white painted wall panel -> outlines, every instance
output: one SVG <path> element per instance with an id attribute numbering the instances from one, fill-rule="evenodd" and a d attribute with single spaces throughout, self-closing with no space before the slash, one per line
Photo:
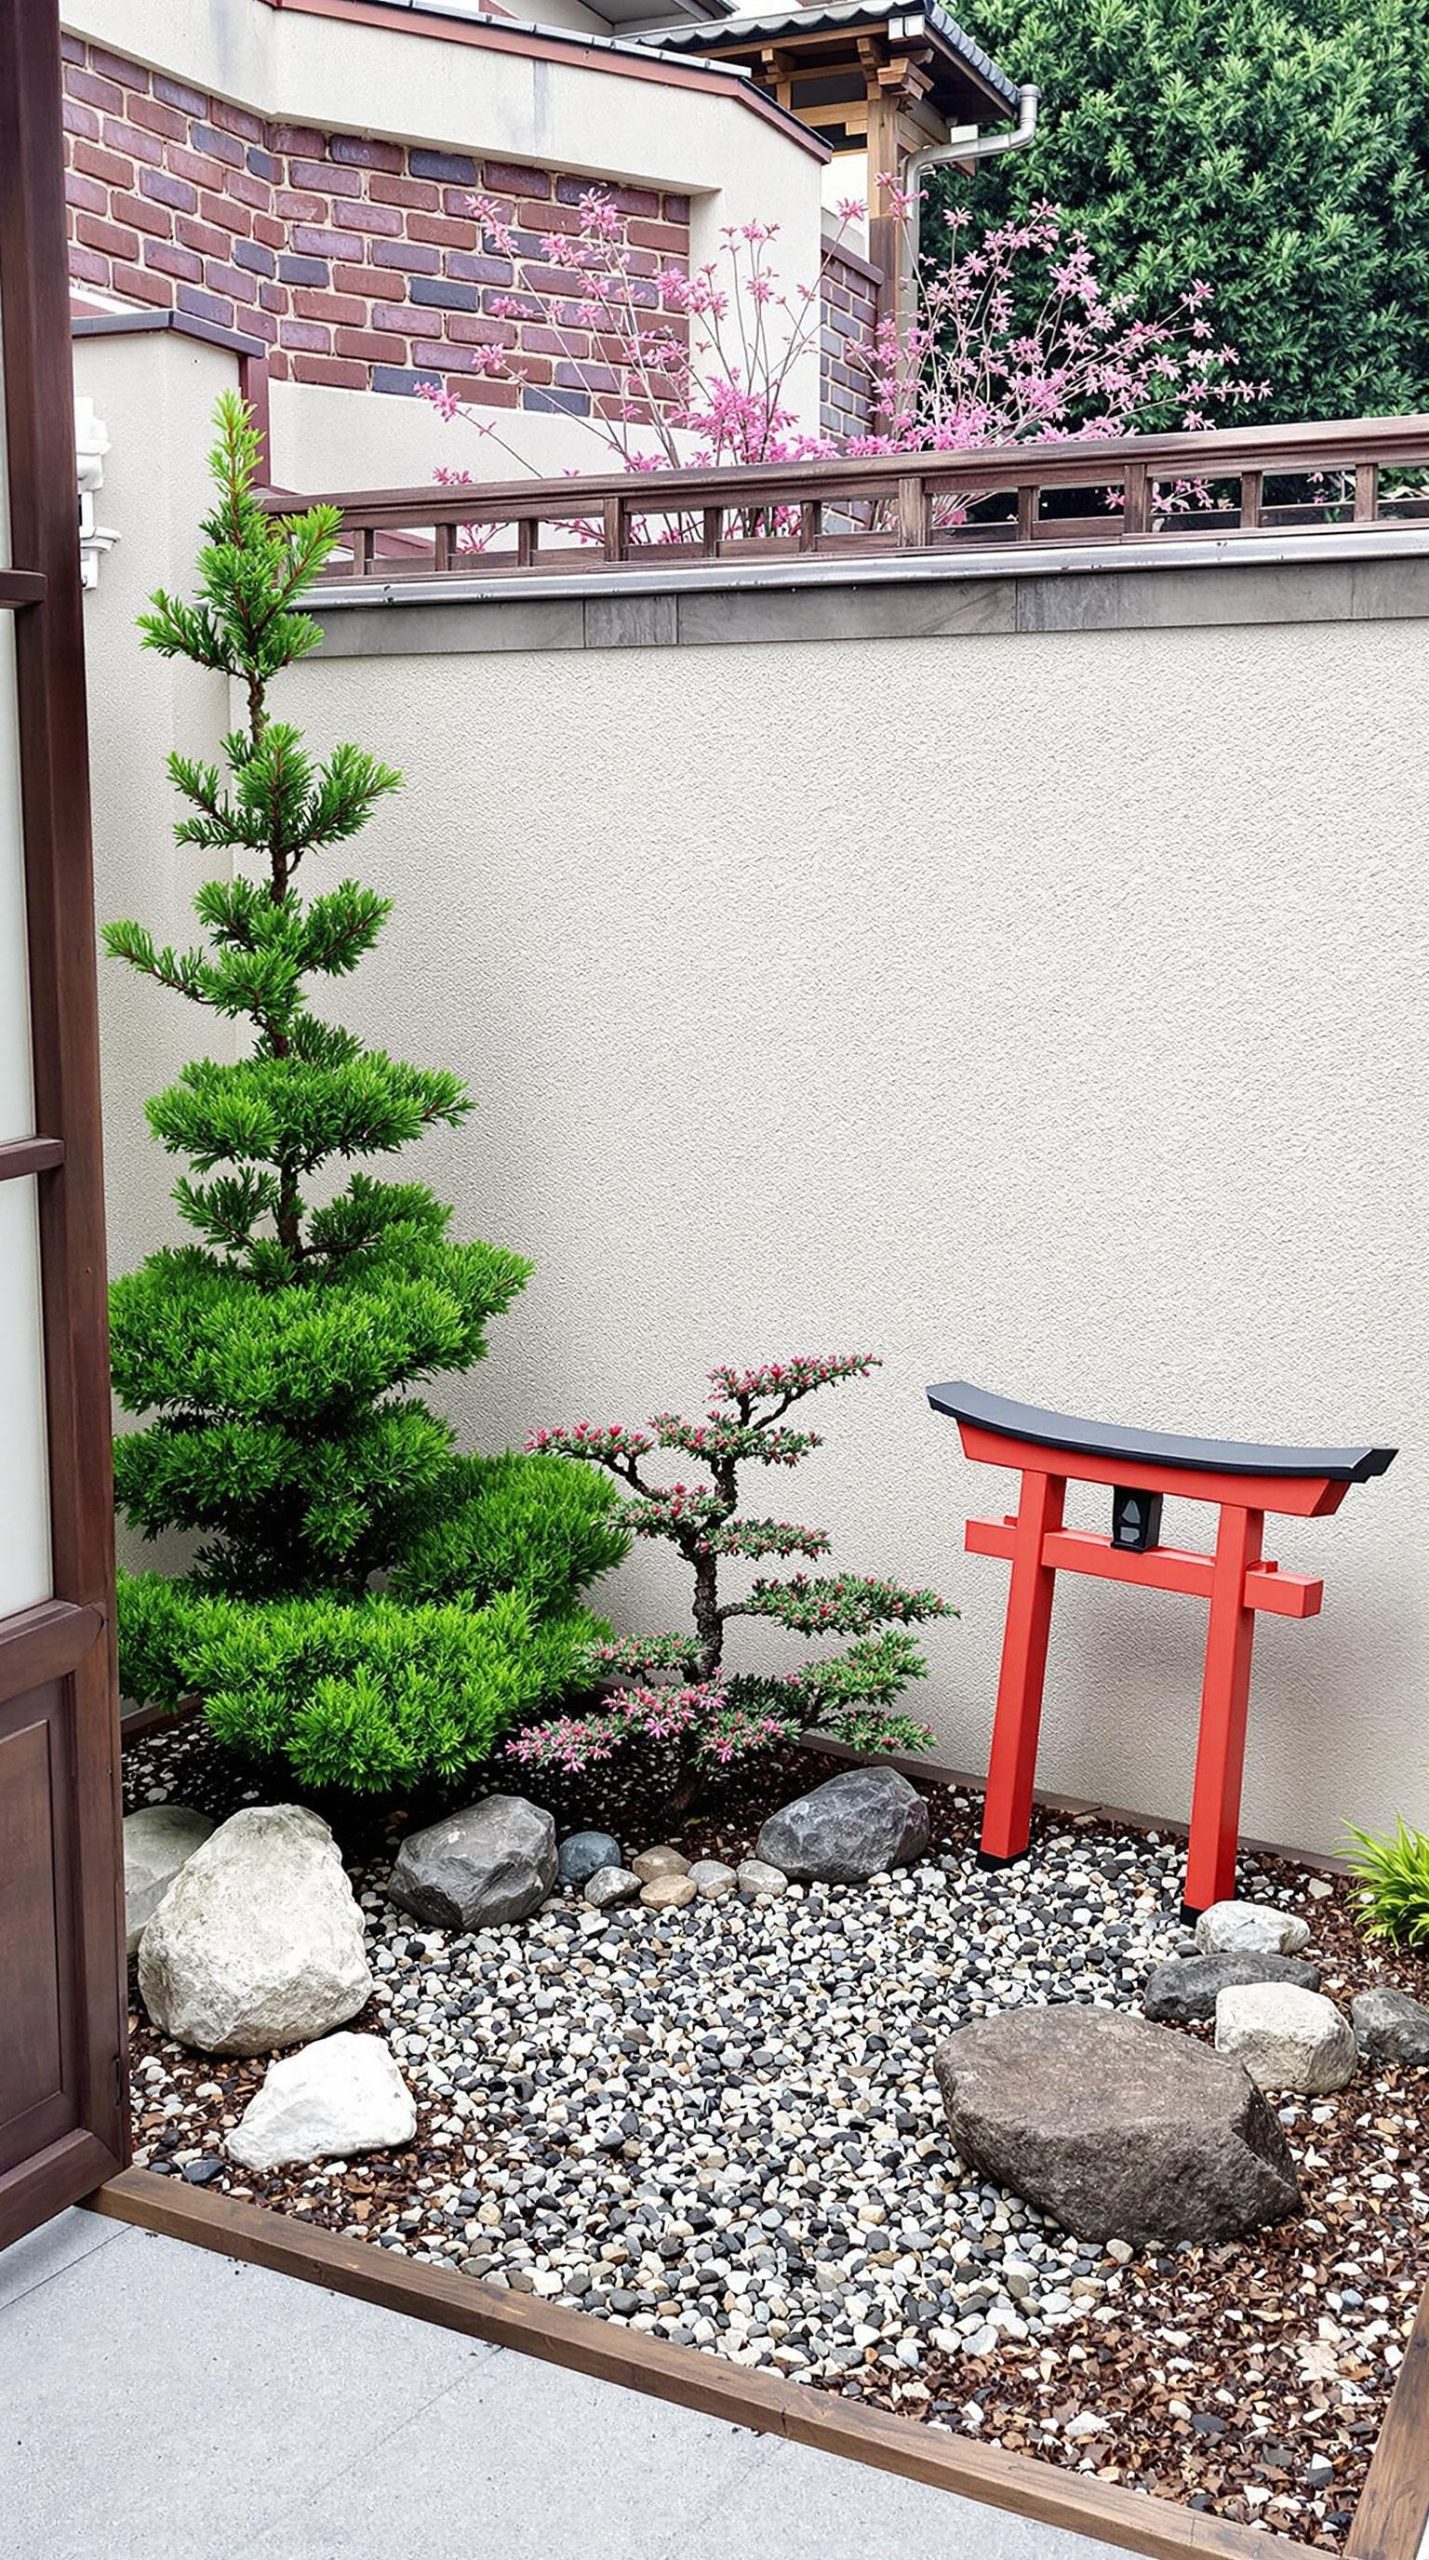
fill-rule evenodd
<path id="1" fill-rule="evenodd" d="M 33 1177 L 0 1182 L 0 1618 L 46 1600 L 51 1590 L 48 1483 L 36 1183 Z"/>

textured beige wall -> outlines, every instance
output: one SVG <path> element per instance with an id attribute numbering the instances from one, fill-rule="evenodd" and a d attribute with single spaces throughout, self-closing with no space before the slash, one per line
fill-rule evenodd
<path id="1" fill-rule="evenodd" d="M 922 1397 L 928 1380 L 961 1373 L 1028 1399 L 1194 1432 L 1402 1441 L 1401 1460 L 1331 1521 L 1277 1526 L 1269 1550 L 1328 1583 L 1320 1620 L 1260 1622 L 1246 1828 L 1332 1847 L 1346 1818 L 1429 1820 L 1425 1693 L 1425 917 L 1427 623 L 1409 620 L 318 660 L 286 681 L 285 708 L 325 743 L 348 735 L 406 767 L 408 787 L 344 860 L 397 895 L 386 942 L 334 1007 L 372 1038 L 466 1072 L 481 1105 L 471 1124 L 410 1157 L 457 1205 L 460 1224 L 531 1251 L 540 1270 L 478 1371 L 447 1399 L 473 1437 L 490 1446 L 545 1420 L 627 1417 L 692 1399 L 709 1364 L 829 1345 L 877 1348 L 887 1367 L 825 1400 L 828 1447 L 770 1500 L 836 1530 L 836 1563 L 939 1583 L 965 1614 L 935 1634 L 924 1702 L 948 1757 L 976 1766 L 985 1754 L 1007 1572 L 959 1552 L 964 1512 L 1004 1508 L 1014 1480 L 969 1469 Z M 138 650 L 131 621 L 153 584 L 188 582 L 210 404 L 231 366 L 218 351 L 163 335 L 80 342 L 76 367 L 114 439 L 99 513 L 122 533 L 87 607 L 100 908 L 182 937 L 202 865 L 172 848 L 165 750 L 212 752 L 228 717 L 222 686 Z M 1057 1608 L 1042 1779 L 1168 1813 L 1187 1805 L 1203 1615 L 1195 1604 L 1064 1579 Z M 193 1012 L 109 966 L 102 971 L 111 1231 L 117 1268 L 177 1230 L 141 1103 L 200 1044 Z M 613 1588 L 619 1618 L 660 1622 L 681 1600 L 661 1557 L 644 1552 Z M 1168 1507 L 1167 1536 L 1196 1544 L 1209 1515 Z M 1104 1526 L 1102 1498 L 1083 1491 L 1072 1516 Z"/>
<path id="2" fill-rule="evenodd" d="M 926 1703 L 947 1754 L 971 1766 L 985 1755 L 1007 1572 L 959 1553 L 963 1512 L 1004 1507 L 1013 1479 L 971 1471 L 922 1398 L 926 1382 L 958 1373 L 1031 1400 L 1173 1428 L 1297 1439 L 1390 1438 L 1406 1453 L 1333 1521 L 1277 1525 L 1269 1552 L 1327 1577 L 1322 1619 L 1260 1622 L 1245 1826 L 1332 1847 L 1345 1819 L 1429 1818 L 1425 1696 L 1424 887 L 1429 632 L 1413 623 L 316 662 L 289 683 L 288 702 L 324 741 L 351 734 L 405 766 L 410 788 L 366 835 L 359 866 L 399 898 L 385 946 L 343 997 L 346 1019 L 469 1075 L 482 1107 L 466 1132 L 422 1150 L 463 1224 L 531 1250 L 540 1272 L 453 1409 L 487 1443 L 547 1420 L 628 1417 L 691 1398 L 712 1361 L 865 1344 L 886 1357 L 878 1382 L 827 1397 L 828 1447 L 774 1499 L 834 1528 L 843 1564 L 941 1584 L 964 1618 L 935 1634 Z M 1168 1812 L 1187 1806 L 1204 1613 L 1193 1603 L 1062 1581 L 1041 1773 L 1045 1783 Z M 622 1579 L 620 1616 L 666 1611 L 672 1586 L 647 1554 Z M 1211 1515 L 1177 1504 L 1166 1534 L 1195 1544 Z M 1105 1502 L 1085 1489 L 1071 1516 L 1100 1527 Z"/>

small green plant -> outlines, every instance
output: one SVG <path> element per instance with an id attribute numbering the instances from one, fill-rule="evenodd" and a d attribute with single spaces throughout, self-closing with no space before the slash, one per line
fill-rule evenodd
<path id="1" fill-rule="evenodd" d="M 1410 1830 L 1401 1818 L 1393 1835 L 1381 1838 L 1351 1826 L 1351 1835 L 1358 1846 L 1350 1862 L 1363 1887 L 1360 1899 L 1371 1916 L 1369 1924 L 1375 1935 L 1416 1945 L 1429 1945 L 1429 1833 Z"/>
<path id="2" fill-rule="evenodd" d="M 473 1102 L 455 1073 L 400 1063 L 313 1011 L 312 987 L 348 974 L 377 941 L 391 901 L 349 879 L 307 898 L 296 887 L 304 863 L 354 836 L 401 776 L 350 744 L 318 760 L 268 706 L 272 679 L 318 645 L 319 627 L 300 607 L 340 531 L 331 507 L 278 521 L 255 495 L 256 441 L 243 402 L 220 400 L 197 602 L 157 594 L 140 624 L 148 647 L 228 675 L 245 707 L 218 766 L 173 754 L 168 772 L 189 810 L 175 835 L 223 859 L 195 902 L 205 938 L 186 951 L 160 946 L 140 922 L 110 925 L 107 950 L 161 986 L 248 1032 L 240 1055 L 195 1060 L 147 1108 L 154 1135 L 192 1166 L 173 1193 L 193 1240 L 155 1253 L 111 1292 L 113 1377 L 120 1404 L 144 1426 L 118 1438 L 115 1468 L 119 1504 L 147 1538 L 177 1527 L 199 1537 L 195 1566 L 181 1577 L 122 1573 L 118 1591 L 121 1674 L 128 1695 L 170 1705 L 195 1692 L 226 1743 L 286 1760 L 306 1784 L 377 1791 L 460 1777 L 513 1722 L 562 1699 L 606 1629 L 579 1604 L 582 1588 L 626 1553 L 630 1537 L 613 1489 L 560 1455 L 458 1454 L 453 1429 L 412 1390 L 484 1357 L 486 1324 L 517 1296 L 532 1266 L 504 1247 L 449 1236 L 451 1213 L 422 1183 L 333 1173 L 464 1121 Z"/>

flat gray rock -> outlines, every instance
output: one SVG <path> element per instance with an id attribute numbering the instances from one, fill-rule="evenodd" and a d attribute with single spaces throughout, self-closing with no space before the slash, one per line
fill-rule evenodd
<path id="1" fill-rule="evenodd" d="M 1273 1906 L 1230 1899 L 1212 1906 L 1198 1917 L 1195 1933 L 1198 1950 L 1205 1954 L 1237 1953 L 1299 1955 L 1309 1943 L 1309 1924 L 1301 1917 Z"/>
<path id="2" fill-rule="evenodd" d="M 1301 2205 L 1296 2173 L 1280 2125 L 1245 2072 L 1195 2041 L 1118 2011 L 1062 2006 L 1008 2011 L 963 2027 L 936 2050 L 934 2068 L 956 2147 L 971 2165 L 1086 2240 L 1199 2241 L 1237 2237 L 1294 2212 Z"/>
<path id="3" fill-rule="evenodd" d="M 931 1833 L 927 1802 L 907 1778 L 889 1767 L 846 1770 L 775 1812 L 763 1824 L 755 1847 L 757 1861 L 777 1868 L 792 1879 L 838 1883 L 857 1882 L 908 1863 L 925 1853 Z"/>
<path id="4" fill-rule="evenodd" d="M 143 1931 L 138 1954 L 140 1990 L 150 2017 L 161 2032 L 205 2052 L 253 2056 L 310 2041 L 345 2023 L 363 2007 L 372 1990 L 361 1913 L 329 1827 L 308 1808 L 288 1806 L 245 1808 L 220 1826 L 189 1857 Z"/>
<path id="5" fill-rule="evenodd" d="M 1143 2002 L 1146 2018 L 1162 2023 L 1184 2024 L 1214 2018 L 1218 1993 L 1225 1988 L 1265 1981 L 1285 1981 L 1312 1991 L 1319 1989 L 1320 1968 L 1299 1958 L 1269 1954 L 1226 1954 L 1173 1960 L 1160 1965 L 1147 1980 Z"/>
<path id="6" fill-rule="evenodd" d="M 611 1834 L 596 1830 L 584 1830 L 570 1834 L 560 1843 L 558 1855 L 558 1874 L 560 1883 L 582 1888 L 595 1873 L 622 1865 L 620 1845 Z"/>
<path id="7" fill-rule="evenodd" d="M 145 1926 L 190 1856 L 214 1831 L 212 1819 L 180 1804 L 143 1806 L 123 1819 L 123 1843 L 127 1952 L 134 1955 Z"/>
<path id="8" fill-rule="evenodd" d="M 558 1859 L 554 1819 L 549 1812 L 517 1796 L 493 1795 L 404 1841 L 386 1887 L 390 1899 L 400 1908 L 431 1925 L 467 1932 L 521 1920 L 539 1907 L 557 1883 Z"/>
<path id="9" fill-rule="evenodd" d="M 1355 2033 L 1344 2014 L 1325 1995 L 1280 1981 L 1229 1987 L 1218 1996 L 1215 2013 L 1215 2050 L 1238 2061 L 1261 2090 L 1316 2095 L 1331 2093 L 1346 2085 L 1354 2073 L 1358 2056 Z"/>
<path id="10" fill-rule="evenodd" d="M 1351 2003 L 1351 2018 L 1360 2052 L 1369 2060 L 1400 2062 L 1413 2067 L 1429 2067 L 1429 2008 L 1399 1990 L 1380 1985 L 1356 1996 Z"/>

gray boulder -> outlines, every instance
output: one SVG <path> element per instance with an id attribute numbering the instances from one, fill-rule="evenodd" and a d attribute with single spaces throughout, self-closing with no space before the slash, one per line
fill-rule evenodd
<path id="1" fill-rule="evenodd" d="M 231 2158 L 258 2173 L 286 2163 L 356 2155 L 410 2142 L 417 2126 L 416 2106 L 386 2043 L 378 2036 L 337 2033 L 271 2064 L 262 2086 L 225 2142 Z"/>
<path id="2" fill-rule="evenodd" d="M 558 1874 L 560 1882 L 568 1886 L 583 1887 L 594 1874 L 603 1870 L 620 1867 L 621 1861 L 620 1845 L 610 1834 L 596 1830 L 584 1830 L 568 1835 L 560 1844 L 558 1855 Z"/>
<path id="3" fill-rule="evenodd" d="M 1429 2008 L 1402 1992 L 1386 1986 L 1377 1986 L 1353 1998 L 1350 2013 L 1360 2052 L 1369 2060 L 1398 2062 L 1414 2067 L 1429 2067 Z"/>
<path id="4" fill-rule="evenodd" d="M 142 1807 L 123 1819 L 123 1843 L 127 1952 L 134 1956 L 143 1930 L 171 1884 L 196 1849 L 212 1834 L 215 1826 L 210 1818 L 182 1805 L 166 1804 Z"/>
<path id="5" fill-rule="evenodd" d="M 963 2027 L 936 2049 L 934 2067 L 956 2148 L 971 2165 L 1086 2240 L 1201 2241 L 1238 2237 L 1299 2209 L 1296 2172 L 1279 2124 L 1246 2074 L 1199 2043 L 1120 2012 L 1061 2006 L 1014 2010 Z"/>
<path id="6" fill-rule="evenodd" d="M 549 1812 L 517 1796 L 494 1795 L 404 1840 L 387 1885 L 388 1898 L 400 1908 L 431 1925 L 466 1932 L 524 1919 L 540 1906 L 557 1883 L 558 1859 L 554 1819 Z"/>
<path id="7" fill-rule="evenodd" d="M 1163 2023 L 1184 2024 L 1214 2017 L 1217 1996 L 1224 1988 L 1266 1981 L 1286 1981 L 1313 1992 L 1320 1987 L 1319 1967 L 1302 1959 L 1266 1953 L 1199 1956 L 1167 1962 L 1159 1966 L 1147 1980 L 1143 2002 L 1146 2018 Z"/>
<path id="8" fill-rule="evenodd" d="M 1315 2095 L 1331 2093 L 1348 2084 L 1357 2065 L 1356 2033 L 1340 2010 L 1325 1995 L 1281 1981 L 1229 1987 L 1218 1996 L 1215 2013 L 1216 2052 L 1236 2059 L 1261 2090 Z"/>
<path id="9" fill-rule="evenodd" d="M 1210 1907 L 1198 1917 L 1195 1932 L 1197 1947 L 1204 1954 L 1237 1953 L 1299 1955 L 1309 1943 L 1309 1924 L 1301 1917 L 1274 1906 L 1230 1899 Z"/>
<path id="10" fill-rule="evenodd" d="M 885 1767 L 847 1770 L 775 1812 L 763 1823 L 756 1845 L 756 1859 L 795 1879 L 836 1883 L 856 1882 L 914 1860 L 926 1851 L 930 1836 L 929 1808 L 917 1789 L 897 1771 Z"/>
<path id="11" fill-rule="evenodd" d="M 158 2030 L 204 2052 L 250 2056 L 306 2043 L 344 2024 L 363 2007 L 372 1989 L 360 1910 L 330 1831 L 310 1809 L 288 1806 L 243 1809 L 219 1827 L 189 1857 L 142 1933 L 138 1953 L 140 1991 Z"/>

